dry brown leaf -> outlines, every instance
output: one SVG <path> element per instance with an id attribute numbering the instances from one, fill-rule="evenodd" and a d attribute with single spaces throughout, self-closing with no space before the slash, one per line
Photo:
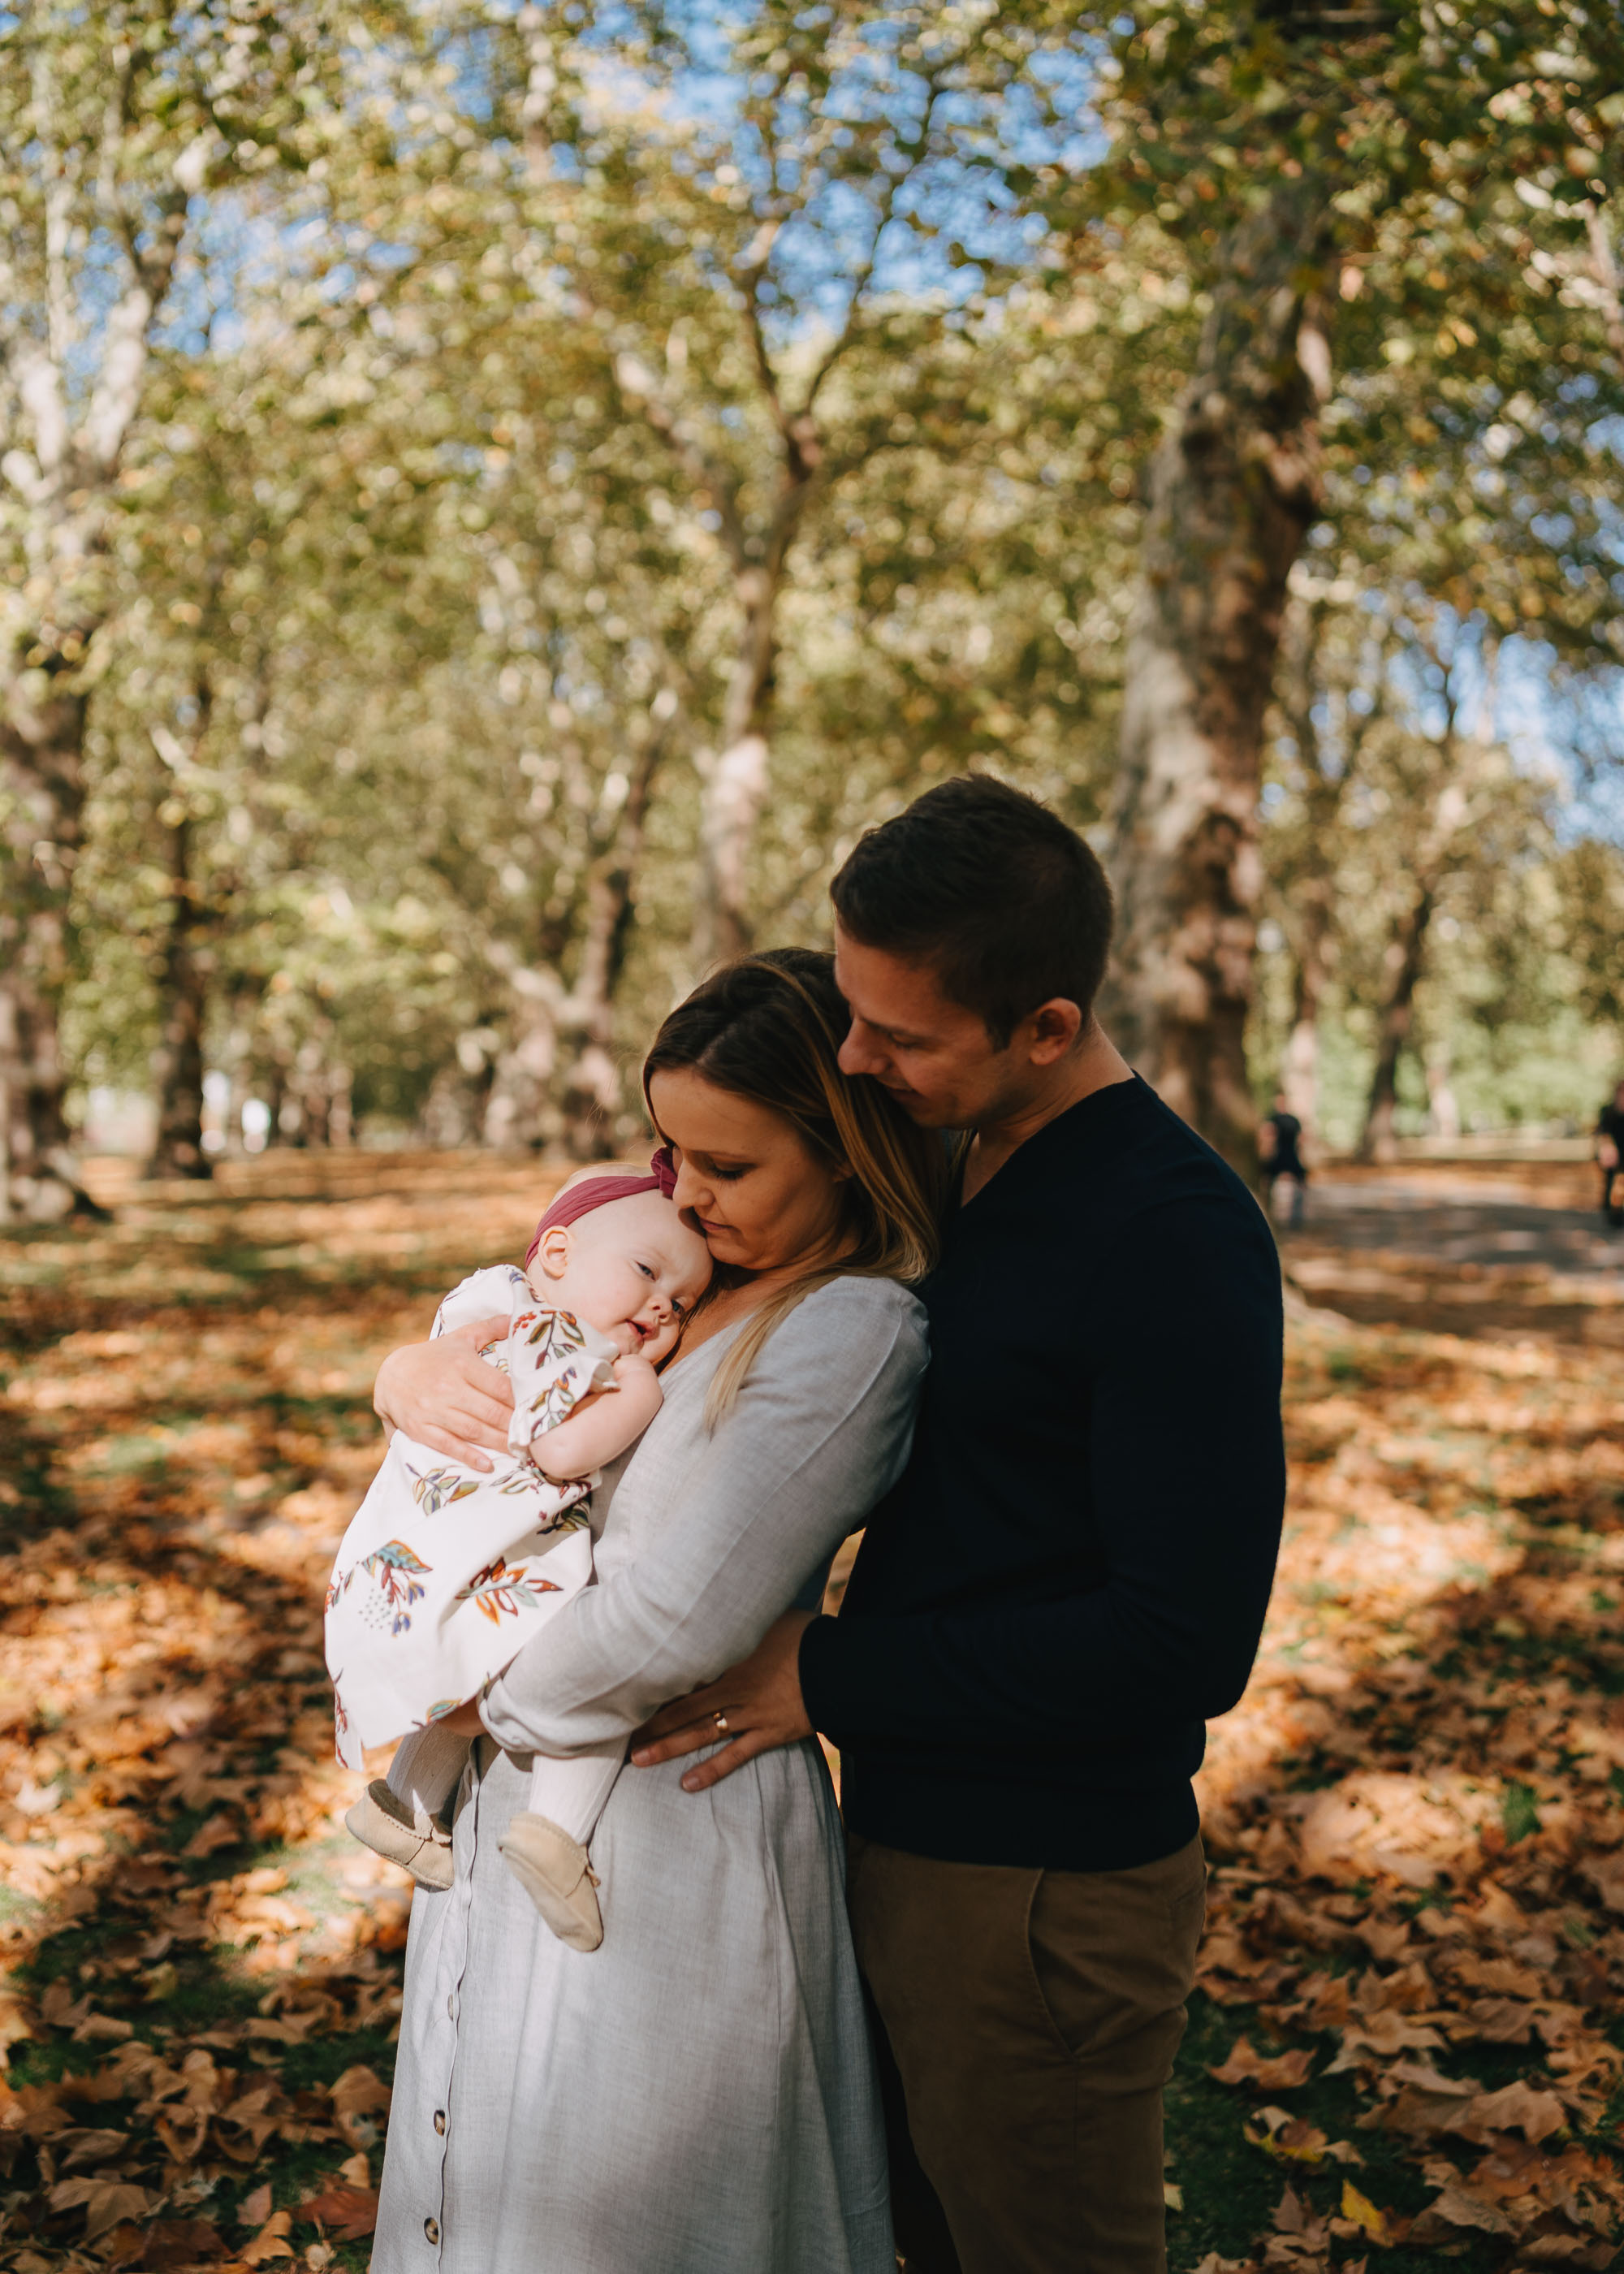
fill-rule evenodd
<path id="1" fill-rule="evenodd" d="M 1492 2234 L 1509 2234 L 1515 2231 L 1511 2221 L 1499 2205 L 1462 2180 L 1447 2185 L 1417 2219 L 1411 2230 L 1411 2240 L 1423 2243 L 1453 2239 L 1452 2230 L 1472 2229 Z"/>
<path id="2" fill-rule="evenodd" d="M 249 2243 L 239 2250 L 238 2255 L 247 2266 L 257 2267 L 295 2255 L 290 2238 L 292 2215 L 285 2210 L 274 2212 Z"/>
<path id="3" fill-rule="evenodd" d="M 370 2120 L 387 2117 L 391 2099 L 391 2090 L 369 2067 L 356 2065 L 344 2071 L 329 2089 L 335 2120 L 342 2135 L 353 2149 L 363 2150 L 372 2147 L 380 2136 L 380 2126 Z"/>
<path id="4" fill-rule="evenodd" d="M 1238 2038 L 1223 2065 L 1210 2067 L 1207 2073 L 1222 2084 L 1236 2086 L 1244 2084 L 1265 2090 L 1291 2090 L 1306 2082 L 1313 2059 L 1311 2051 L 1296 2049 L 1271 2058 L 1259 2055 L 1244 2035 Z"/>
<path id="5" fill-rule="evenodd" d="M 1458 2136 L 1481 2143 L 1502 2134 L 1519 2130 L 1530 2143 L 1538 2144 L 1565 2127 L 1566 2116 L 1563 2105 L 1554 2093 L 1537 2090 L 1519 2080 L 1494 2092 L 1477 2095 L 1465 2104 L 1458 2104 L 1443 2128 Z"/>
<path id="6" fill-rule="evenodd" d="M 59 2211 L 83 2206 L 86 2214 L 85 2240 L 93 2242 L 124 2220 L 139 2220 L 147 2210 L 150 2199 L 140 2186 L 102 2177 L 86 2176 L 63 2180 L 50 2189 L 49 2199 L 51 2210 Z"/>
<path id="7" fill-rule="evenodd" d="M 299 2218 L 315 2221 L 343 2240 L 360 2240 L 374 2232 L 379 2198 L 377 2190 L 342 2182 L 332 2183 L 298 2206 Z"/>
<path id="8" fill-rule="evenodd" d="M 147 2232 L 141 2264 L 145 2274 L 175 2274 L 175 2270 L 215 2262 L 228 2255 L 228 2247 L 215 2226 L 202 2218 L 157 2220 Z"/>
<path id="9" fill-rule="evenodd" d="M 270 2215 L 273 2201 L 273 2191 L 269 2182 L 266 2182 L 253 2190 L 243 2199 L 237 2214 L 239 2224 L 258 2226 L 264 2223 Z"/>

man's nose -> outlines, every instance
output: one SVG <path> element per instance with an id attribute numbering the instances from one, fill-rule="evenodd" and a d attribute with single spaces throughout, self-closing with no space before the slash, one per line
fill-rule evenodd
<path id="1" fill-rule="evenodd" d="M 861 1039 L 859 1021 L 853 1020 L 838 1052 L 838 1064 L 843 1073 L 852 1075 L 870 1072 L 878 1060 L 871 1046 L 865 1045 Z"/>

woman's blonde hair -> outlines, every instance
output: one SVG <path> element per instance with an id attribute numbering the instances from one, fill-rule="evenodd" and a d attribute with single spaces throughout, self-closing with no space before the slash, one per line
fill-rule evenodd
<path id="1" fill-rule="evenodd" d="M 926 1276 L 937 1260 L 950 1165 L 940 1138 L 918 1127 L 872 1078 L 843 1074 L 837 1059 L 849 1017 L 834 980 L 832 954 L 791 947 L 741 958 L 712 975 L 666 1018 L 644 1062 L 644 1099 L 655 1073 L 690 1069 L 717 1086 L 761 1104 L 789 1123 L 817 1159 L 840 1172 L 847 1248 L 837 1261 L 772 1292 L 751 1315 L 718 1368 L 707 1398 L 706 1420 L 712 1427 L 731 1406 L 766 1342 L 789 1312 L 817 1289 L 847 1275 L 886 1276 L 909 1284 Z"/>

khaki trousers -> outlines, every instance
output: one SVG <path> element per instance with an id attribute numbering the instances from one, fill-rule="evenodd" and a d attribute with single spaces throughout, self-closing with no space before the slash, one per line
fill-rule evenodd
<path id="1" fill-rule="evenodd" d="M 959 1864 L 915 1856 L 850 1835 L 848 1897 L 857 1955 L 877 2017 L 898 2247 L 910 2274 L 1165 2274 L 1162 2097 L 1180 2041 L 1204 1914 L 1206 1868 L 1199 1838 L 1169 1858 L 1125 1871 L 1086 1873 Z"/>

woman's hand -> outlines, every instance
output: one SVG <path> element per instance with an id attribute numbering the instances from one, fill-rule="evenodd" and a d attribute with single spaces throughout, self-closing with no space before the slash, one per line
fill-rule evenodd
<path id="1" fill-rule="evenodd" d="M 793 1610 L 776 1621 L 755 1652 L 717 1680 L 663 1707 L 632 1736 L 631 1763 L 644 1767 L 695 1752 L 727 1737 L 724 1749 L 681 1777 L 683 1789 L 695 1793 L 706 1789 L 760 1753 L 812 1736 L 801 1694 L 798 1667 L 800 1639 L 816 1614 Z"/>
<path id="2" fill-rule="evenodd" d="M 489 1471 L 492 1465 L 486 1453 L 505 1451 L 514 1399 L 508 1376 L 478 1357 L 479 1347 L 507 1333 L 508 1318 L 498 1316 L 460 1328 L 432 1340 L 402 1346 L 386 1356 L 374 1383 L 374 1407 L 387 1431 L 402 1428 L 414 1440 L 475 1470 Z"/>

